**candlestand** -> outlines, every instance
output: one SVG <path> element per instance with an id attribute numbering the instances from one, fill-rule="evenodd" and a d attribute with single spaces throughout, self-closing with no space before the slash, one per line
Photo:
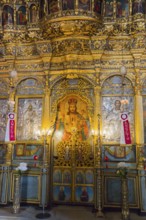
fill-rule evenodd
<path id="1" fill-rule="evenodd" d="M 98 119 L 98 131 L 97 146 L 97 182 L 96 180 L 97 184 L 97 190 L 98 194 L 97 209 L 96 216 L 100 218 L 100 217 L 104 217 L 104 215 L 102 211 L 102 179 L 101 164 L 101 144 L 100 129 L 100 114 L 97 115 Z"/>
<path id="2" fill-rule="evenodd" d="M 47 164 L 46 161 L 46 153 L 47 141 L 47 137 L 50 136 L 49 131 L 50 130 L 42 130 L 42 132 L 41 136 L 43 140 L 44 149 L 43 158 L 43 167 L 42 169 L 43 175 L 46 169 Z M 42 213 L 38 213 L 36 216 L 36 218 L 41 219 L 46 219 L 52 216 L 51 215 L 51 214 L 47 212 L 45 212 L 45 198 L 42 202 L 42 208 L 43 212 Z"/>

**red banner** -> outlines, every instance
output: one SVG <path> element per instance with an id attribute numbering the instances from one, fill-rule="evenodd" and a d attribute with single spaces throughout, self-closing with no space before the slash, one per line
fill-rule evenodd
<path id="1" fill-rule="evenodd" d="M 129 144 L 133 143 L 131 141 L 130 126 L 128 118 L 128 113 L 125 112 L 121 114 L 121 133 L 120 144 Z"/>
<path id="2" fill-rule="evenodd" d="M 131 139 L 130 130 L 129 121 L 127 120 L 125 121 L 123 121 L 124 132 L 125 142 L 127 144 L 131 144 Z"/>
<path id="3" fill-rule="evenodd" d="M 15 139 L 15 113 L 11 112 L 13 113 L 9 113 L 8 116 L 8 120 L 7 124 L 5 137 L 5 141 L 9 141 L 7 142 L 11 141 L 15 141 L 16 137 Z"/>
<path id="4" fill-rule="evenodd" d="M 15 141 L 15 121 L 14 120 L 10 120 L 9 133 L 10 141 Z"/>

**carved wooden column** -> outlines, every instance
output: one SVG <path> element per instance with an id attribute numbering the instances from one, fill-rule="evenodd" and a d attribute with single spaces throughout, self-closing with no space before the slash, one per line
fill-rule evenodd
<path id="1" fill-rule="evenodd" d="M 44 148 L 43 164 L 42 169 L 42 189 L 41 196 L 42 194 L 41 203 L 44 209 L 45 205 L 46 206 L 48 201 L 46 201 L 51 199 L 49 198 L 48 197 L 50 188 L 51 188 L 49 183 L 51 182 L 49 178 L 50 178 L 51 175 L 50 174 L 51 171 L 50 166 L 50 148 L 51 136 L 49 135 L 50 123 L 50 90 L 48 82 L 48 76 L 46 73 L 45 80 L 45 85 L 44 102 L 43 111 L 42 128 L 42 132 L 44 129 L 44 134 L 42 134 L 42 136 Z"/>
<path id="2" fill-rule="evenodd" d="M 45 157 L 43 158 L 44 162 L 45 165 L 49 165 L 50 161 L 50 144 L 51 138 L 49 133 L 50 125 L 50 89 L 48 83 L 48 79 L 46 75 L 45 81 L 46 79 L 45 85 L 46 83 L 45 88 L 44 105 L 43 112 L 42 129 L 43 130 L 47 132 L 48 133 L 43 135 L 44 141 L 43 139 L 44 143 Z"/>
<path id="3" fill-rule="evenodd" d="M 11 77 L 10 76 L 9 87 L 9 101 L 8 99 L 9 112 L 15 113 L 15 78 Z M 6 160 L 6 164 L 8 165 L 11 165 L 12 161 L 12 154 L 14 142 L 10 142 L 8 143 L 7 144 Z M 16 116 L 15 117 L 16 119 Z"/>
<path id="4" fill-rule="evenodd" d="M 142 149 L 144 142 L 144 132 L 143 115 L 143 102 L 141 93 L 142 87 L 141 89 L 140 76 L 140 60 L 138 57 L 135 61 L 135 81 L 136 79 L 135 88 L 135 135 L 136 145 L 138 149 L 138 169 L 143 169 L 143 156 L 141 154 Z"/>
<path id="5" fill-rule="evenodd" d="M 79 13 L 78 12 L 78 0 L 75 0 L 75 14 Z"/>
<path id="6" fill-rule="evenodd" d="M 93 124 L 95 133 L 95 135 L 97 139 L 98 131 L 98 120 L 97 115 L 101 113 L 101 93 L 100 95 L 101 87 L 100 86 L 96 86 L 94 89 L 95 103 L 94 107 L 95 105 L 94 112 L 94 126 Z M 96 138 L 95 142 L 97 140 Z"/>
<path id="7" fill-rule="evenodd" d="M 102 148 L 101 141 L 101 105 L 101 87 L 99 86 L 97 86 L 94 91 L 95 98 L 95 102 L 94 119 L 94 124 L 95 142 L 94 147 L 95 145 L 95 164 L 96 182 L 95 187 L 96 185 L 95 192 L 95 209 L 97 210 L 96 215 L 98 217 L 102 217 L 104 216 L 102 210 L 102 178 L 101 161 L 101 146 Z"/>
<path id="8" fill-rule="evenodd" d="M 46 75 L 45 82 L 45 88 L 44 101 L 43 116 L 42 125 L 42 129 L 49 129 L 50 127 L 50 89 L 48 83 L 48 79 Z"/>
<path id="9" fill-rule="evenodd" d="M 143 106 L 142 99 L 141 90 L 141 86 L 139 80 L 139 76 L 136 76 L 136 80 L 135 93 L 135 132 L 136 144 L 143 144 L 144 142 L 144 134 L 143 130 L 144 132 L 143 116 Z"/>
<path id="10" fill-rule="evenodd" d="M 27 24 L 29 21 L 29 6 L 27 0 L 26 2 L 26 16 Z"/>

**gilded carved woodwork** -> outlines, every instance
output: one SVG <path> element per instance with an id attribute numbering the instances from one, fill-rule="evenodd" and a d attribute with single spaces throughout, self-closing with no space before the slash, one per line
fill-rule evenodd
<path id="1" fill-rule="evenodd" d="M 53 186 L 47 183 L 49 190 L 55 191 L 54 196 L 54 201 L 64 202 L 61 197 L 57 197 L 55 193 L 66 189 L 70 192 L 69 202 L 88 202 L 88 197 L 76 197 L 86 189 L 92 195 L 91 204 L 94 200 L 99 204 L 98 209 L 102 205 L 101 198 L 102 175 L 101 166 L 105 167 L 106 156 L 111 155 L 110 161 L 115 160 L 112 168 L 116 168 L 116 162 L 128 157 L 132 151 L 132 169 L 135 173 L 136 162 L 139 169 L 144 169 L 143 125 L 143 118 L 138 115 L 143 113 L 142 99 L 145 95 L 146 57 L 145 50 L 146 45 L 145 34 L 145 16 L 142 10 L 134 12 L 133 7 L 136 1 L 128 1 L 128 10 L 126 5 L 122 10 L 118 9 L 119 0 L 111 1 L 110 10 L 108 6 L 109 1 L 102 1 L 102 10 L 96 11 L 94 3 L 100 2 L 92 0 L 86 9 L 82 8 L 78 0 L 74 1 L 73 7 L 65 9 L 62 0 L 41 1 L 35 0 L 18 1 L 6 0 L 0 0 L 0 39 L 0 74 L 3 81 L 0 81 L 1 107 L 0 111 L 3 116 L 1 122 L 3 130 L 0 135 L 0 141 L 4 141 L 4 125 L 6 128 L 6 116 L 3 112 L 3 108 L 8 112 L 7 100 L 16 102 L 15 107 L 17 118 L 17 138 L 16 143 L 7 145 L 6 164 L 11 165 L 14 151 L 14 157 L 16 161 L 26 159 L 30 162 L 31 169 L 35 172 L 43 166 L 39 173 L 41 185 L 45 186 L 45 179 L 49 179 Z M 126 97 L 129 103 L 124 107 L 129 113 L 133 146 L 125 148 L 119 144 L 119 128 L 116 127 L 119 116 L 111 119 L 114 102 Z M 37 130 L 49 129 L 47 136 L 38 137 Z M 123 80 L 120 69 L 123 64 L 127 68 L 127 73 Z M 10 77 L 9 73 L 15 67 L 18 73 L 16 78 Z M 11 12 L 12 17 L 8 19 L 4 16 L 4 9 L 9 9 L 5 12 Z M 62 174 L 61 179 L 57 180 L 53 177 L 58 171 Z M 23 16 L 18 16 L 21 6 L 25 7 Z M 108 133 L 111 129 L 115 132 L 112 135 Z M 118 145 L 108 145 L 110 141 Z M 39 198 L 40 203 L 46 198 Z M 106 171 L 108 171 L 108 164 L 106 164 Z M 106 138 L 104 132 L 108 132 Z M 42 188 L 38 184 L 39 191 Z M 71 104 L 73 109 L 71 114 Z M 133 149 L 137 150 L 135 154 Z"/>
<path id="2" fill-rule="evenodd" d="M 24 57 L 29 55 L 31 57 L 38 55 L 43 55 L 43 54 L 48 56 L 48 52 L 53 56 L 69 55 L 73 50 L 77 59 L 79 54 L 86 54 L 89 58 L 91 52 L 94 53 L 98 50 L 98 54 L 99 52 L 101 57 L 105 53 L 106 49 L 109 53 L 113 51 L 117 53 L 120 57 L 122 55 L 117 52 L 124 49 L 122 48 L 137 49 L 144 48 L 145 44 L 145 37 L 142 35 L 135 36 L 131 35 L 131 37 L 124 40 L 124 44 L 122 34 L 128 35 L 129 31 L 127 32 L 125 28 L 130 27 L 125 24 L 124 23 L 110 26 L 109 24 L 105 24 L 101 30 L 101 27 L 96 27 L 97 33 L 97 38 L 95 35 L 93 40 L 92 40 L 77 37 L 79 36 L 84 36 L 84 33 L 88 35 L 95 34 L 95 28 L 91 28 L 95 26 L 95 21 L 90 20 L 86 20 L 88 21 L 77 20 L 74 26 L 74 20 L 71 21 L 67 20 L 63 23 L 60 21 L 48 23 L 53 29 L 52 33 L 49 25 L 48 29 L 47 38 L 58 37 L 58 41 L 55 41 L 50 44 L 49 42 L 42 40 L 42 37 L 37 37 L 41 32 L 37 30 L 38 34 L 33 30 L 29 29 L 29 33 L 22 32 L 21 35 L 17 33 L 8 32 L 4 33 L 3 41 L 5 42 L 5 50 L 3 45 L 1 48 L 2 54 L 5 54 L 6 57 L 14 55 L 14 46 L 10 48 L 10 44 L 7 44 L 8 41 L 15 42 L 20 41 L 19 47 L 17 47 L 16 52 L 18 57 L 24 56 Z M 97 69 L 99 68 L 103 78 L 104 69 L 112 69 L 118 69 L 121 64 L 119 60 L 115 60 L 115 65 L 111 66 L 111 61 L 104 62 L 106 61 L 97 60 L 94 58 L 89 61 L 71 61 L 69 56 L 66 61 L 65 57 L 62 63 L 58 63 L 54 59 L 52 63 L 44 62 L 44 66 L 41 67 L 37 64 L 24 65 L 22 64 L 17 64 L 17 68 L 21 71 L 24 67 L 28 71 L 41 71 L 49 67 L 53 70 L 57 70 L 58 68 L 65 69 L 75 69 L 77 65 L 78 69 L 79 68 L 84 66 L 87 73 L 90 73 L 89 66 L 93 69 L 95 64 Z M 100 29 L 101 34 L 109 34 L 117 35 L 118 38 L 105 40 L 105 36 L 103 36 L 99 42 L 98 37 L 98 33 Z M 127 67 L 131 71 L 133 67 L 133 60 L 129 61 L 124 61 Z M 28 45 L 24 46 L 22 42 L 28 42 L 28 34 L 32 42 Z M 76 36 L 76 38 L 72 39 L 67 38 L 71 35 Z M 60 36 L 64 36 L 64 40 L 61 40 Z M 35 42 L 35 46 L 33 42 L 39 39 L 39 42 Z M 106 32 L 107 28 L 110 28 L 108 32 Z M 4 65 L 0 67 L 0 69 L 4 68 Z M 30 60 L 34 63 L 35 61 Z M 40 40 L 42 42 L 40 45 Z M 99 65 L 101 63 L 104 65 Z M 121 27 L 118 25 L 122 25 Z M 129 43 L 131 40 L 131 44 Z M 88 65 L 88 72 L 87 68 Z"/>
<path id="3" fill-rule="evenodd" d="M 58 42 L 56 41 L 52 43 L 52 55 L 55 56 L 59 56 L 68 54 L 72 53 L 83 54 L 89 54 L 90 52 L 90 47 L 89 40 L 87 39 L 69 39 L 65 40 L 59 41 Z"/>
<path id="4" fill-rule="evenodd" d="M 93 158 L 93 154 L 91 146 L 86 142 L 81 142 L 76 140 L 76 141 L 73 145 L 72 141 L 68 142 L 62 142 L 57 145 L 57 149 L 56 153 L 57 157 L 54 162 L 54 165 L 59 167 L 64 166 L 70 167 L 74 163 L 75 166 L 78 167 L 92 167 L 94 163 Z"/>
<path id="5" fill-rule="evenodd" d="M 13 65 L 13 61 L 15 58 L 15 65 L 19 73 L 19 80 L 21 80 L 24 75 L 28 76 L 30 72 L 33 75 L 45 75 L 47 70 L 49 85 L 54 84 L 58 80 L 63 78 L 72 79 L 76 79 L 80 77 L 89 80 L 95 85 L 102 83 L 108 76 L 112 76 L 114 74 L 120 74 L 119 69 L 123 62 L 127 69 L 127 75 L 135 86 L 135 90 L 136 94 L 139 94 L 145 74 L 145 63 L 144 52 L 146 43 L 145 40 L 145 21 L 142 13 L 133 14 L 133 20 L 129 17 L 116 18 L 116 4 L 114 0 L 113 10 L 113 17 L 104 17 L 102 22 L 100 16 L 95 14 L 92 10 L 89 12 L 77 10 L 78 5 L 76 5 L 74 10 L 61 11 L 47 15 L 47 5 L 44 6 L 46 18 L 35 20 L 39 22 L 32 22 L 29 16 L 31 3 L 36 3 L 36 9 L 39 10 L 39 5 L 38 1 L 26 1 L 26 12 L 27 26 L 19 25 L 17 23 L 17 9 L 11 1 L 2 1 L 1 6 L 8 4 L 12 7 L 14 7 L 14 23 L 8 23 L 4 28 L 0 27 L 0 35 L 1 39 L 0 50 L 1 57 L 0 68 L 1 72 L 6 78 Z M 67 90 L 65 91 L 57 87 L 53 91 L 52 89 L 53 101 L 55 96 L 59 99 L 64 95 L 74 93 L 83 96 L 83 92 L 88 97 L 89 95 L 80 79 L 80 85 L 76 88 L 71 88 L 69 91 L 65 84 L 61 85 Z M 52 124 L 54 123 L 56 111 L 57 102 L 54 102 L 52 109 Z M 134 58 L 136 53 L 141 58 L 138 62 L 136 57 Z M 132 14 L 132 3 L 130 3 L 130 8 L 129 13 Z M 55 90 L 62 91 L 62 96 L 58 93 L 54 92 Z M 103 15 L 105 12 L 105 4 L 103 7 Z M 17 4 L 21 6 L 20 2 L 16 1 Z M 17 81 L 12 83 L 16 86 Z M 62 78 L 58 76 L 62 73 Z M 36 16 L 38 19 L 38 10 Z M 136 77 L 134 77 L 136 72 Z"/>

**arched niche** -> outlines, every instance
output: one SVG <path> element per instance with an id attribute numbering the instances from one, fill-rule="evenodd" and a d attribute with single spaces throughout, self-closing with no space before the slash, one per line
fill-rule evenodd
<path id="1" fill-rule="evenodd" d="M 125 18 L 123 17 L 127 18 L 129 15 L 129 4 L 128 0 L 117 0 L 116 9 L 116 17 L 119 18 Z"/>
<path id="2" fill-rule="evenodd" d="M 16 21 L 17 25 L 26 25 L 27 24 L 26 11 L 26 7 L 24 6 L 20 6 L 17 11 L 16 14 Z"/>
<path id="3" fill-rule="evenodd" d="M 94 8 L 93 9 L 95 13 L 101 15 L 102 11 L 102 7 L 103 3 L 101 0 L 95 0 L 94 3 Z"/>
<path id="4" fill-rule="evenodd" d="M 140 13 L 144 14 L 145 12 L 145 4 L 146 4 L 145 0 L 139 0 L 141 1 L 133 0 L 132 3 L 132 15 L 137 14 L 135 13 Z"/>
<path id="5" fill-rule="evenodd" d="M 36 23 L 38 20 L 38 9 L 36 5 L 35 4 L 31 4 L 30 8 L 29 9 L 29 22 L 32 23 Z"/>
<path id="6" fill-rule="evenodd" d="M 26 78 L 22 80 L 21 80 L 17 86 L 16 90 L 16 94 L 19 95 L 40 95 L 44 93 L 43 86 L 43 84 L 35 78 Z"/>
<path id="7" fill-rule="evenodd" d="M 2 13 L 2 24 L 3 26 L 10 25 L 14 24 L 14 9 L 10 6 L 9 5 L 5 5 L 3 8 Z"/>

